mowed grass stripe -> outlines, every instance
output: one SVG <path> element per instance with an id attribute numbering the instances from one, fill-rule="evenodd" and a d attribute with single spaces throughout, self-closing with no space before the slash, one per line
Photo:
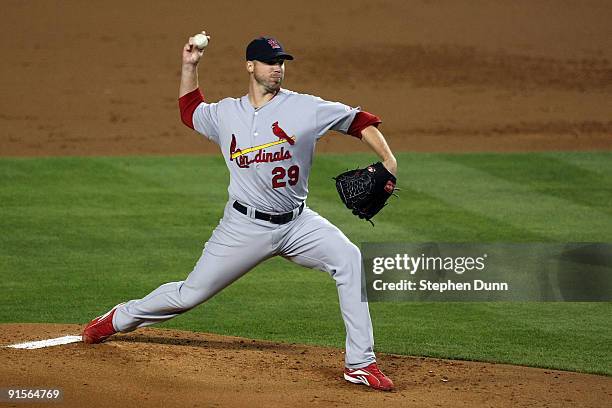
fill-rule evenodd
<path id="1" fill-rule="evenodd" d="M 610 166 L 610 162 L 612 159 L 612 153 L 608 152 L 552 152 L 543 154 L 549 157 L 553 157 L 562 161 L 568 163 L 604 177 L 608 180 L 612 179 L 612 166 Z M 608 190 L 609 188 L 609 182 L 608 184 Z"/>
<path id="2" fill-rule="evenodd" d="M 547 195 L 569 201 L 579 205 L 585 205 L 612 217 L 612 207 L 609 199 L 612 193 L 611 175 L 607 176 L 599 172 L 579 166 L 547 153 L 534 153 L 532 154 L 512 154 L 512 161 L 500 161 L 489 155 L 476 154 L 445 156 L 445 160 L 465 166 L 488 174 L 497 178 L 522 185 L 539 194 Z M 607 155 L 608 160 L 612 160 L 612 155 Z M 600 170 L 606 169 L 600 166 Z M 475 156 L 479 160 L 474 160 Z"/>
<path id="3" fill-rule="evenodd" d="M 490 217 L 478 211 L 472 211 L 413 187 L 413 181 L 417 176 L 421 178 L 422 160 L 428 160 L 421 155 L 404 153 L 400 155 L 400 170 L 397 197 L 391 197 L 388 206 L 374 219 L 375 227 L 364 231 L 363 222 L 355 222 L 355 217 L 341 205 L 339 210 L 337 192 L 323 178 L 324 186 L 315 182 L 311 189 L 309 205 L 340 227 L 351 238 L 365 234 L 384 241 L 427 242 L 431 241 L 450 242 L 536 242 L 547 241 L 547 237 L 542 234 L 531 233 L 522 228 L 515 227 L 501 219 Z M 312 174 L 334 175 L 346 170 L 347 156 L 325 155 L 325 160 L 316 160 Z M 354 154 L 349 157 L 355 165 L 366 165 L 375 159 L 369 155 Z M 433 183 L 436 181 L 428 179 L 424 184 Z M 375 238 L 365 238 L 371 242 Z"/>
<path id="4" fill-rule="evenodd" d="M 612 230 L 612 216 L 595 208 L 580 204 L 548 194 L 539 193 L 530 186 L 520 182 L 511 182 L 465 165 L 456 163 L 456 159 L 439 156 L 421 163 L 419 174 L 412 182 L 412 188 L 434 196 L 448 203 L 485 216 L 505 222 L 531 233 L 545 236 L 554 241 L 566 241 L 569 232 L 574 241 L 605 241 Z M 535 174 L 543 163 L 534 163 L 532 167 Z M 509 160 L 515 160 L 511 154 Z M 580 188 L 580 184 L 575 187 Z"/>
<path id="5" fill-rule="evenodd" d="M 532 233 L 495 218 L 454 205 L 427 193 L 403 187 L 399 193 L 401 198 L 391 198 L 391 204 L 381 214 L 374 219 L 375 229 L 385 230 L 388 242 L 395 240 L 407 242 L 464 242 L 468 241 L 489 242 L 542 242 L 548 239 L 545 235 Z M 338 225 L 346 225 L 346 234 L 357 234 L 363 225 L 358 224 L 354 225 L 354 218 L 349 212 L 337 214 L 333 212 L 337 204 L 333 201 L 310 200 L 311 207 L 319 210 L 326 215 L 330 213 L 329 219 Z M 473 225 L 480 225 L 477 232 L 473 230 Z"/>
<path id="6" fill-rule="evenodd" d="M 163 157 L 0 159 L 0 273 L 4 279 L 0 286 L 0 321 L 83 322 L 123 300 L 143 296 L 162 283 L 186 278 L 222 213 L 227 194 L 227 172 L 220 157 Z M 610 303 L 585 304 L 569 303 L 545 304 L 477 304 L 377 303 L 371 305 L 378 351 L 504 362 L 612 374 L 612 328 L 608 322 L 612 307 Z M 374 162 L 373 155 L 318 155 L 311 178 L 309 205 L 340 227 L 356 243 L 368 241 L 452 241 L 477 242 L 496 241 L 513 242 L 579 240 L 564 209 L 548 208 L 553 237 L 522 226 L 519 213 L 509 220 L 490 212 L 485 199 L 471 206 L 463 204 L 493 190 L 491 176 L 471 181 L 473 194 L 466 194 L 458 204 L 427 188 L 456 171 L 478 172 L 473 167 L 459 166 L 454 155 L 399 154 L 401 195 L 375 219 L 376 228 L 352 216 L 338 200 L 331 177 L 346 169 Z M 339 312 L 335 285 L 327 274 L 298 267 L 281 258 L 266 262 L 202 306 L 162 326 L 292 342 L 344 346 L 344 328 Z M 527 187 L 510 179 L 499 178 L 509 207 L 514 205 L 513 195 L 522 195 Z M 579 231 L 586 240 L 611 241 L 612 230 L 594 222 L 592 231 Z M 512 166 L 514 155 L 483 155 L 475 166 L 486 168 L 495 160 L 501 168 Z M 540 199 L 523 208 L 526 219 L 542 213 L 550 201 Z M 604 183 L 610 178 L 612 163 L 594 155 Z M 593 189 L 570 177 L 567 188 L 593 195 Z M 580 168 L 587 167 L 588 155 L 570 156 L 571 162 Z M 587 198 L 585 202 L 603 202 L 603 198 Z"/>

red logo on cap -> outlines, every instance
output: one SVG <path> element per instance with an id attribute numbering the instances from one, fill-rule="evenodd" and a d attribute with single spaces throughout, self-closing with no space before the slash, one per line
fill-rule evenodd
<path id="1" fill-rule="evenodd" d="M 272 48 L 273 49 L 277 49 L 281 48 L 281 47 L 278 42 L 274 39 L 268 39 L 267 41 Z"/>

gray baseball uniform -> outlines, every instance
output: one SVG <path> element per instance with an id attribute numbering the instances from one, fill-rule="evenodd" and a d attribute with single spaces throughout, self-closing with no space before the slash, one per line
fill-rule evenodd
<path id="1" fill-rule="evenodd" d="M 217 103 L 200 103 L 193 115 L 194 128 L 220 147 L 230 173 L 229 198 L 223 217 L 205 246 L 201 257 L 185 281 L 164 284 L 142 299 L 132 300 L 117 308 L 113 321 L 115 329 L 124 332 L 170 319 L 204 302 L 268 258 L 279 255 L 298 264 L 328 272 L 336 282 L 346 333 L 346 348 L 345 363 L 348 368 L 362 368 L 374 362 L 372 327 L 367 302 L 361 302 L 361 253 L 337 227 L 304 205 L 308 191 L 308 182 L 316 141 L 330 129 L 346 133 L 358 110 L 336 102 L 329 102 L 317 97 L 281 89 L 273 99 L 255 110 L 246 95 L 241 98 L 227 98 Z M 261 219 L 262 212 L 276 215 L 286 213 L 282 224 Z"/>

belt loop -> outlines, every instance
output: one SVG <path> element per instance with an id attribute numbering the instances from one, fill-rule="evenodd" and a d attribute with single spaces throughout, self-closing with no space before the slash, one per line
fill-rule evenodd
<path id="1" fill-rule="evenodd" d="M 247 209 L 247 216 L 251 218 L 255 218 L 255 209 L 252 207 L 247 205 L 246 207 Z"/>
<path id="2" fill-rule="evenodd" d="M 299 206 L 292 211 L 292 216 L 291 220 L 295 220 L 298 216 L 299 214 L 300 206 Z"/>

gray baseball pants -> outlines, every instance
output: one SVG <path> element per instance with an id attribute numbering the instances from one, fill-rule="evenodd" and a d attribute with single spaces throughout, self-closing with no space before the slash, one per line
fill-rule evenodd
<path id="1" fill-rule="evenodd" d="M 315 212 L 306 207 L 301 215 L 288 223 L 280 225 L 249 217 L 232 208 L 230 200 L 225 208 L 223 217 L 205 246 L 202 255 L 186 280 L 163 284 L 142 299 L 128 301 L 117 308 L 113 320 L 114 328 L 121 332 L 128 332 L 139 328 L 168 320 L 193 308 L 209 299 L 263 261 L 271 257 L 280 255 L 300 265 L 328 272 L 336 283 L 341 311 L 346 331 L 346 342 L 345 365 L 350 368 L 362 368 L 375 361 L 373 349 L 373 331 L 367 302 L 361 302 L 361 255 L 359 249 L 335 226 Z"/>

